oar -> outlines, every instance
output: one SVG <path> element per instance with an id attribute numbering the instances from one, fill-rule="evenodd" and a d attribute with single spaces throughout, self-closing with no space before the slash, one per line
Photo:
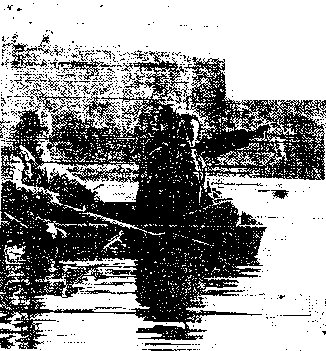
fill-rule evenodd
<path id="1" fill-rule="evenodd" d="M 92 217 L 108 222 L 114 225 L 120 226 L 120 227 L 128 229 L 132 229 L 143 233 L 149 235 L 153 235 L 157 236 L 159 235 L 163 235 L 166 233 L 157 233 L 150 231 L 144 229 L 134 225 L 130 224 L 117 220 L 107 217 L 89 212 L 86 212 L 81 209 L 73 207 L 68 205 L 60 204 L 62 206 L 66 208 L 72 209 L 78 212 L 80 212 L 89 216 Z M 174 235 L 179 236 L 186 239 L 189 239 L 197 243 L 199 243 L 208 246 L 212 247 L 214 246 L 210 244 L 203 241 L 185 236 L 180 234 L 174 233 Z M 110 241 L 106 247 L 113 242 Z"/>
<path id="2" fill-rule="evenodd" d="M 18 223 L 23 227 L 27 229 L 31 228 L 27 226 L 18 219 L 11 215 L 6 212 L 3 212 L 8 218 Z"/>
<path id="3" fill-rule="evenodd" d="M 32 227 L 26 225 L 21 221 L 15 217 L 11 215 L 6 212 L 3 212 L 7 217 L 13 221 L 18 223 L 23 227 L 27 229 L 32 229 Z M 36 216 L 36 218 L 37 218 L 44 222 L 48 224 L 51 223 L 53 223 L 57 225 L 60 225 L 60 223 L 39 217 L 40 216 Z M 65 238 L 67 235 L 67 233 L 63 230 L 60 228 L 59 229 L 59 233 L 60 231 Z M 48 228 L 48 230 L 52 235 L 53 233 Z"/>
<path id="4" fill-rule="evenodd" d="M 139 227 L 134 225 L 130 224 L 117 220 L 90 212 L 86 212 L 81 209 L 70 206 L 64 204 L 58 203 L 56 204 L 66 208 L 68 208 L 73 210 L 101 220 L 109 223 L 126 229 L 130 229 L 141 232 L 147 235 L 152 235 L 156 236 L 163 235 L 166 233 L 156 233 Z M 180 234 L 174 233 L 174 235 L 179 236 L 186 239 L 189 239 L 195 242 L 208 246 L 212 247 L 214 246 L 203 241 L 185 236 Z M 30 228 L 24 224 L 20 221 L 14 217 L 5 212 L 6 215 L 12 220 L 17 222 L 25 228 Z M 108 247 L 121 236 L 121 232 L 119 234 L 109 241 L 109 242 L 104 248 Z M 50 220 L 41 218 L 42 217 L 36 216 L 40 219 L 46 222 L 52 222 L 59 226 L 64 226 L 64 224 L 59 223 L 55 221 Z"/>
<path id="5" fill-rule="evenodd" d="M 100 219 L 101 220 L 126 229 L 130 229 L 142 232 L 142 233 L 152 235 L 161 235 L 166 233 L 157 233 L 150 231 L 147 230 L 134 225 L 130 224 L 117 220 L 104 216 L 90 212 L 86 212 L 81 209 L 73 207 L 68 205 L 62 204 L 60 203 L 59 205 L 65 207 L 63 208 L 68 208 L 84 214 L 94 218 Z"/>

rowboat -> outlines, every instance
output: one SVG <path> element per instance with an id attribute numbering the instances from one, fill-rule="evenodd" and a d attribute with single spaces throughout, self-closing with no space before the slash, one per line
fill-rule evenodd
<path id="1" fill-rule="evenodd" d="M 75 250 L 80 255 L 84 252 L 105 252 L 109 255 L 117 252 L 136 257 L 140 253 L 161 251 L 170 247 L 191 251 L 206 258 L 217 256 L 247 262 L 256 257 L 265 227 L 250 216 L 243 213 L 239 214 L 231 199 L 219 199 L 214 205 L 202 209 L 197 213 L 189 213 L 181 224 L 160 224 L 153 223 L 139 224 L 136 219 L 136 202 L 109 202 L 101 204 L 101 208 L 92 207 L 88 209 L 83 209 L 57 203 L 52 205 L 52 216 L 51 220 L 31 212 L 29 216 L 21 216 L 13 209 L 8 209 L 3 213 L 2 228 L 3 233 L 2 238 L 13 240 L 25 239 L 52 247 L 58 247 L 64 252 L 71 252 Z"/>

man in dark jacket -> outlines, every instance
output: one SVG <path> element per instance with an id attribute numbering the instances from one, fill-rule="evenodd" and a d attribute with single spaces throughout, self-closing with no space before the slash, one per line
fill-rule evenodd
<path id="1" fill-rule="evenodd" d="M 143 223 L 175 224 L 184 222 L 190 214 L 200 210 L 204 207 L 212 204 L 205 175 L 205 164 L 202 156 L 215 157 L 233 150 L 248 146 L 251 139 L 264 133 L 269 127 L 263 126 L 254 131 L 239 130 L 209 138 L 203 138 L 199 141 L 199 133 L 200 125 L 198 117 L 190 113 L 176 113 L 171 106 L 165 106 L 160 109 L 157 132 L 151 137 L 145 139 L 140 157 L 139 180 L 139 188 L 137 196 L 137 202 L 138 220 Z"/>
<path id="2" fill-rule="evenodd" d="M 164 106 L 160 111 L 157 122 L 158 127 L 152 138 L 148 138 L 145 142 L 143 148 L 143 152 L 140 158 L 139 181 L 139 188 L 137 196 L 137 203 L 138 219 L 143 222 L 162 223 L 179 223 L 185 214 L 197 210 L 200 204 L 205 181 L 203 160 L 197 152 L 196 147 L 199 125 L 198 119 L 193 116 L 180 114 L 176 113 L 171 106 Z"/>

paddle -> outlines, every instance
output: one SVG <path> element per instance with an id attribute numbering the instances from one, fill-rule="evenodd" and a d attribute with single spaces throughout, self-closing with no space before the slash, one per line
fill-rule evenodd
<path id="1" fill-rule="evenodd" d="M 147 235 L 152 235 L 157 236 L 166 234 L 165 232 L 159 233 L 147 230 L 134 225 L 130 224 L 117 220 L 90 212 L 86 212 L 81 209 L 76 208 L 68 205 L 61 204 L 61 206 L 80 212 L 94 218 L 101 219 L 101 220 L 126 229 L 132 229 Z M 210 244 L 203 241 L 188 237 L 180 234 L 174 233 L 176 235 L 186 239 L 189 239 L 195 242 L 212 247 L 213 245 Z M 110 241 L 105 247 L 109 246 L 112 242 L 118 240 L 117 237 L 119 237 L 120 239 L 121 234 L 120 232 L 117 236 L 110 240 Z"/>
<path id="2" fill-rule="evenodd" d="M 146 235 L 151 235 L 158 236 L 166 234 L 166 232 L 153 232 L 132 224 L 126 223 L 125 222 L 101 215 L 90 212 L 85 211 L 82 209 L 78 208 L 68 205 L 57 202 L 56 201 L 56 205 L 65 208 L 70 209 L 83 214 L 100 220 L 120 227 L 125 229 L 129 229 L 140 232 Z M 174 235 L 184 238 L 189 240 L 189 239 L 197 243 L 208 246 L 213 247 L 212 245 L 200 240 L 188 237 L 179 233 L 174 233 Z M 63 227 L 68 226 L 68 224 L 64 224 L 37 216 L 41 220 L 47 223 L 53 223 L 59 227 Z M 117 240 L 119 240 L 122 234 L 120 230 L 119 234 L 114 237 L 109 241 L 107 245 L 104 246 L 104 249 L 108 247 Z M 5 212 L 8 218 L 17 222 L 25 228 L 30 228 L 14 217 Z M 66 238 L 67 233 L 60 228 L 58 229 Z"/>

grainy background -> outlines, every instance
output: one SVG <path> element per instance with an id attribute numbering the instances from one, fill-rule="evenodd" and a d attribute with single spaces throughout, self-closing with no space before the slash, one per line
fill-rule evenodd
<path id="1" fill-rule="evenodd" d="M 68 165 L 69 169 L 89 184 L 104 184 L 101 198 L 105 201 L 133 201 L 137 190 L 137 163 L 132 151 L 139 111 L 154 101 L 172 101 L 181 108 L 193 108 L 203 123 L 203 136 L 239 128 L 254 128 L 263 123 L 275 123 L 264 139 L 255 140 L 248 147 L 214 159 L 206 159 L 210 184 L 233 202 L 238 209 L 249 214 L 266 226 L 255 264 L 227 267 L 216 257 L 215 267 L 207 267 L 196 257 L 179 256 L 177 262 L 171 257 L 153 262 L 150 258 L 135 260 L 118 257 L 124 246 L 117 246 L 116 258 L 98 248 L 76 248 L 58 259 L 36 248 L 9 241 L 1 244 L 0 266 L 1 348 L 105 348 L 132 350 L 176 349 L 199 350 L 325 350 L 326 319 L 324 274 L 325 220 L 323 197 L 325 190 L 325 90 L 324 7 L 322 2 L 280 1 L 266 2 L 177 1 L 121 1 L 117 2 L 7 1 L 1 5 L 2 44 L 1 93 L 1 180 L 10 177 L 11 153 L 14 129 L 23 111 L 43 108 L 42 117 L 51 124 L 52 162 Z"/>

